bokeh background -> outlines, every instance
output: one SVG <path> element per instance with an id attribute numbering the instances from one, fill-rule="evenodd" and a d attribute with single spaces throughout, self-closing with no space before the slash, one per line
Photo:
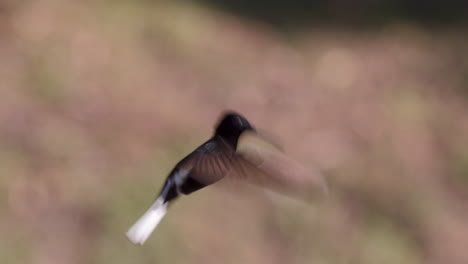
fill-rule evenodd
<path id="1" fill-rule="evenodd" d="M 0 0 L 0 262 L 9 264 L 140 263 L 348 263 L 364 264 L 468 263 L 468 38 L 466 22 L 467 4 L 463 1 L 419 1 L 362 0 L 294 1 L 199 1 L 101 0 L 95 1 L 21 0 Z M 144 247 L 136 247 L 126 240 L 124 233 L 150 203 L 173 164 L 212 134 L 214 123 L 225 108 L 237 110 L 278 139 L 287 153 L 311 168 L 321 168 L 331 185 L 328 197 L 307 203 L 252 187 L 224 188 L 223 183 L 203 190 L 177 202 Z"/>

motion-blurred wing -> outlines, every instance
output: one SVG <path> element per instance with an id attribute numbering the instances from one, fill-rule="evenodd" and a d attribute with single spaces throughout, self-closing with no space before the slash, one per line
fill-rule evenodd
<path id="1" fill-rule="evenodd" d="M 231 168 L 233 159 L 235 154 L 234 150 L 225 144 L 211 140 L 204 144 L 180 162 L 179 168 L 184 169 L 189 171 L 188 176 L 193 179 L 204 185 L 209 185 L 219 180 L 225 176 Z"/>
<path id="2" fill-rule="evenodd" d="M 320 173 L 307 168 L 285 154 L 274 145 L 252 132 L 244 132 L 239 139 L 237 149 L 237 158 L 235 162 L 236 166 L 234 168 L 238 175 L 244 176 L 247 180 L 274 190 L 283 193 L 295 196 L 309 196 L 326 193 L 327 187 L 324 179 Z"/>

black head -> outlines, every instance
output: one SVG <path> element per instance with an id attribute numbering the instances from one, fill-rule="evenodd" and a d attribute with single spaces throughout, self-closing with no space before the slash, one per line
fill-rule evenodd
<path id="1" fill-rule="evenodd" d="M 238 139 L 242 132 L 246 130 L 250 130 L 254 131 L 254 129 L 248 121 L 242 116 L 234 112 L 225 112 L 221 120 L 218 124 L 216 128 L 215 135 L 221 136 L 225 140 L 234 147 L 236 147 Z"/>

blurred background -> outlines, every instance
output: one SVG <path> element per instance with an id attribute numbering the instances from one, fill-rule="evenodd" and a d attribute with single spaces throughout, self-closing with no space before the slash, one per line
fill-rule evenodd
<path id="1" fill-rule="evenodd" d="M 304 1 L 194 1 L 106 0 L 91 1 L 25 0 L 0 0 L 0 258 L 2 263 L 66 264 L 83 263 L 370 263 L 468 263 L 468 42 L 466 13 L 467 1 L 340 0 Z M 322 169 L 330 185 L 330 196 L 308 203 L 261 191 L 238 191 L 220 186 L 205 189 L 177 202 L 144 247 L 134 247 L 125 237 L 125 233 L 155 197 L 165 177 L 175 163 L 210 136 L 220 113 L 226 109 L 238 110 L 253 123 L 278 138 L 288 154 L 310 167 Z"/>

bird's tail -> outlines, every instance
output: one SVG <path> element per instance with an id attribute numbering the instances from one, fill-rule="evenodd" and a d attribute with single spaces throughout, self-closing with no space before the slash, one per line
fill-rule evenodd
<path id="1" fill-rule="evenodd" d="M 129 240 L 135 244 L 143 245 L 144 243 L 152 233 L 166 213 L 168 204 L 161 195 L 151 206 L 136 222 L 127 232 L 126 234 Z"/>

